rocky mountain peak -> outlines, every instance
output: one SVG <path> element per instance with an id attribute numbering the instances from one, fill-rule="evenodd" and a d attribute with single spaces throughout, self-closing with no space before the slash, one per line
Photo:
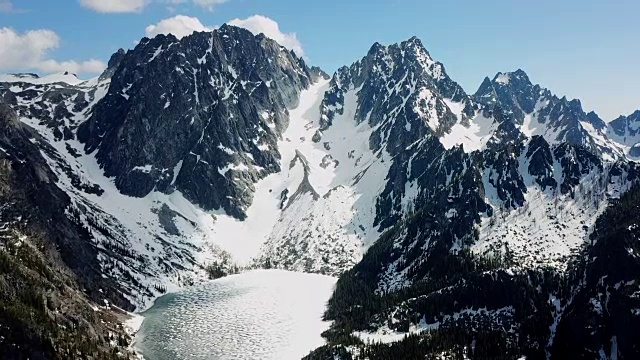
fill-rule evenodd
<path id="1" fill-rule="evenodd" d="M 251 203 L 253 183 L 262 177 L 279 170 L 279 155 L 275 144 L 281 132 L 288 124 L 288 108 L 296 105 L 300 91 L 308 87 L 316 76 L 322 76 L 319 71 L 312 72 L 304 61 L 271 39 L 254 35 L 246 29 L 226 25 L 211 32 L 197 32 L 180 40 L 171 35 L 159 35 L 152 39 L 144 39 L 132 50 L 124 54 L 120 51 L 113 56 L 111 83 L 107 94 L 96 104 L 92 117 L 79 128 L 78 135 L 89 153 L 97 151 L 96 156 L 108 176 L 113 176 L 118 187 L 125 195 L 144 196 L 154 190 L 169 192 L 179 189 L 192 201 L 208 209 L 223 209 L 242 219 L 244 209 Z M 201 184 L 216 184 L 204 188 Z"/>
<path id="2" fill-rule="evenodd" d="M 539 86 L 532 84 L 527 74 L 523 70 L 519 69 L 513 72 L 497 73 L 491 81 L 487 76 L 474 96 L 477 101 L 484 104 L 489 105 L 499 104 L 502 108 L 514 110 L 515 116 L 518 122 L 522 122 L 525 115 L 533 112 L 536 104 L 539 99 L 546 91 Z"/>
<path id="3" fill-rule="evenodd" d="M 103 81 L 111 78 L 124 58 L 126 57 L 126 51 L 121 48 L 111 56 L 108 62 L 107 67 L 100 76 L 98 80 Z"/>
<path id="4" fill-rule="evenodd" d="M 432 58 L 420 39 L 415 36 L 407 40 L 397 43 L 389 45 L 383 45 L 377 42 L 372 45 L 366 57 L 361 60 L 362 63 L 370 63 L 373 67 L 373 71 L 386 71 L 390 75 L 394 75 L 394 71 L 401 75 L 407 72 L 416 72 L 416 75 L 432 77 L 437 81 L 449 79 L 443 65 Z"/>
<path id="5" fill-rule="evenodd" d="M 503 97 L 507 92 L 513 95 L 522 94 L 521 96 L 526 96 L 533 97 L 540 89 L 533 84 L 526 73 L 522 69 L 518 69 L 512 72 L 499 72 L 491 79 L 487 76 L 476 93 L 476 96 L 482 96 L 493 91 L 499 91 Z"/>
<path id="6" fill-rule="evenodd" d="M 406 51 L 411 55 L 415 56 L 416 60 L 422 61 L 422 65 L 427 67 L 432 65 L 435 61 L 430 54 L 419 38 L 414 36 L 409 39 L 401 42 L 399 46 L 402 50 Z"/>
<path id="7" fill-rule="evenodd" d="M 424 130 L 439 133 L 447 133 L 455 123 L 467 121 L 475 114 L 473 103 L 462 87 L 449 77 L 442 64 L 434 60 L 416 36 L 402 42 L 389 45 L 373 44 L 367 55 L 350 66 L 339 69 L 332 80 L 331 87 L 325 98 L 328 103 L 324 106 L 326 113 L 322 121 L 325 129 L 332 124 L 332 118 L 341 113 L 345 95 L 350 89 L 358 92 L 358 105 L 355 116 L 357 122 L 368 121 L 371 126 L 389 122 L 405 112 L 409 113 L 407 123 L 417 119 L 424 124 L 431 124 Z M 374 140 L 374 147 L 378 147 L 383 140 Z M 411 128 L 416 129 L 423 126 L 417 123 Z M 385 139 L 389 133 L 388 129 L 383 131 Z M 394 116 L 380 117 L 380 114 L 390 114 Z"/>
<path id="8" fill-rule="evenodd" d="M 625 135 L 629 135 L 633 136 L 637 135 L 640 131 L 640 110 L 638 110 L 627 116 L 621 116 L 610 122 L 610 126 L 616 135 L 624 137 Z"/>
<path id="9" fill-rule="evenodd" d="M 374 56 L 379 53 L 382 53 L 386 47 L 380 43 L 378 42 L 374 42 L 367 52 L 367 56 L 370 57 Z"/>
<path id="10" fill-rule="evenodd" d="M 516 71 L 496 74 L 491 81 L 486 77 L 473 97 L 477 102 L 494 111 L 507 113 L 506 119 L 515 122 L 518 130 L 528 136 L 538 135 L 543 136 L 550 143 L 568 142 L 572 144 L 590 147 L 598 151 L 609 151 L 606 146 L 601 146 L 606 130 L 606 124 L 595 112 L 585 113 L 580 100 L 556 96 L 549 90 L 532 82 L 527 74 L 522 69 Z"/>
<path id="11" fill-rule="evenodd" d="M 606 129 L 607 125 L 605 121 L 594 111 L 591 111 L 586 114 L 585 121 L 591 124 L 596 130 L 603 131 Z"/>
<path id="12" fill-rule="evenodd" d="M 517 87 L 520 86 L 526 86 L 533 85 L 525 71 L 521 69 L 518 69 L 512 72 L 508 72 L 504 73 L 500 72 L 496 74 L 493 80 L 494 82 L 505 85 L 512 85 Z"/>

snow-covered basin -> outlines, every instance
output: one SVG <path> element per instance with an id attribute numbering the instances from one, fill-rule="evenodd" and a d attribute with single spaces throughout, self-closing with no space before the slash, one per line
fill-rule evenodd
<path id="1" fill-rule="evenodd" d="M 213 359 L 299 359 L 324 343 L 321 333 L 329 327 L 330 323 L 322 321 L 322 315 L 336 283 L 336 278 L 320 275 L 274 270 L 256 270 L 204 283 L 177 293 L 169 294 L 157 299 L 153 307 L 143 313 L 144 321 L 136 336 L 136 349 L 148 360 Z"/>

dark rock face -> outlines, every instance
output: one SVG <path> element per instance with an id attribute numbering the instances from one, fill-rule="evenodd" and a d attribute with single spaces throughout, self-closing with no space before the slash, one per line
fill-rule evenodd
<path id="1" fill-rule="evenodd" d="M 582 121 L 584 121 L 592 125 L 596 130 L 601 131 L 605 131 L 607 126 L 607 125 L 594 111 L 590 111 L 590 112 L 586 114 L 586 118 Z"/>
<path id="2" fill-rule="evenodd" d="M 246 207 L 251 203 L 254 182 L 268 174 L 279 171 L 276 142 L 280 133 L 288 124 L 287 108 L 296 104 L 300 91 L 308 87 L 313 79 L 324 75 L 318 69 L 310 70 L 302 60 L 273 41 L 262 36 L 255 36 L 246 30 L 229 26 L 224 26 L 211 33 L 196 33 L 179 41 L 171 35 L 142 40 L 136 48 L 126 54 L 117 53 L 110 62 L 114 69 L 109 92 L 94 108 L 92 117 L 79 128 L 78 136 L 89 152 L 97 151 L 97 157 L 108 176 L 114 176 L 117 187 L 125 194 L 142 197 L 154 190 L 168 192 L 178 189 L 190 200 L 208 209 L 224 209 L 230 214 L 243 219 Z"/>
<path id="3" fill-rule="evenodd" d="M 374 130 L 370 137 L 370 150 L 375 153 L 385 151 L 394 158 L 387 178 L 387 185 L 378 198 L 375 225 L 385 229 L 391 226 L 403 216 L 402 200 L 405 195 L 405 184 L 413 182 L 418 189 L 448 186 L 446 173 L 451 171 L 451 167 L 462 167 L 468 156 L 458 149 L 449 154 L 438 140 L 439 135 L 449 132 L 454 124 L 468 121 L 474 114 L 474 105 L 470 98 L 459 85 L 449 78 L 442 64 L 433 60 L 418 38 L 412 38 L 402 43 L 388 46 L 374 44 L 365 57 L 349 67 L 343 67 L 333 76 L 329 90 L 325 94 L 321 109 L 321 130 L 326 130 L 331 126 L 337 114 L 342 114 L 346 106 L 354 106 L 356 123 L 367 122 Z M 357 91 L 357 104 L 345 104 L 345 94 L 349 91 Z M 454 115 L 447 102 L 461 103 L 462 112 Z M 440 163 L 432 160 L 441 159 Z M 318 142 L 322 139 L 319 133 Z"/>
<path id="4" fill-rule="evenodd" d="M 562 193 L 565 194 L 572 191 L 580 182 L 583 177 L 588 174 L 595 171 L 603 171 L 602 160 L 592 153 L 581 147 L 576 146 L 566 143 L 559 146 L 554 150 L 554 154 L 562 166 L 563 172 L 563 181 L 560 187 Z"/>
<path id="5" fill-rule="evenodd" d="M 111 79 L 117 70 L 121 63 L 126 57 L 126 51 L 122 48 L 115 52 L 111 57 L 108 63 L 107 68 L 104 72 L 100 75 L 99 80 L 106 80 Z"/>
<path id="6" fill-rule="evenodd" d="M 496 189 L 498 197 L 505 208 L 518 208 L 524 204 L 524 195 L 527 191 L 523 179 L 524 175 L 519 167 L 521 154 L 523 153 L 526 139 L 516 126 L 511 112 L 503 111 L 499 106 L 495 106 L 491 112 L 499 124 L 495 132 L 487 144 L 486 148 L 483 152 L 482 157 L 484 172 L 487 173 L 488 184 Z"/>
<path id="7" fill-rule="evenodd" d="M 528 172 L 537 179 L 536 181 L 544 191 L 548 188 L 554 189 L 557 188 L 557 182 L 554 177 L 553 158 L 550 146 L 542 136 L 534 136 L 529 143 L 526 156 L 529 160 Z"/>
<path id="8" fill-rule="evenodd" d="M 47 235 L 49 241 L 59 247 L 62 259 L 78 276 L 81 284 L 86 287 L 90 295 L 101 301 L 103 296 L 97 290 L 101 288 L 110 292 L 117 288 L 117 284 L 103 277 L 96 265 L 96 250 L 90 240 L 89 234 L 79 225 L 70 220 L 65 213 L 70 204 L 69 196 L 56 186 L 56 176 L 40 153 L 41 150 L 46 153 L 50 151 L 43 142 L 32 143 L 30 139 L 38 136 L 18 121 L 15 112 L 5 104 L 0 103 L 0 116 L 2 131 L 0 145 L 4 159 L 11 161 L 13 181 L 12 195 L 19 195 L 19 201 L 14 205 L 21 207 L 15 211 L 26 216 L 26 220 L 34 228 Z M 129 308 L 128 302 L 114 291 L 111 295 L 113 301 L 122 307 Z"/>
<path id="9" fill-rule="evenodd" d="M 621 116 L 609 123 L 610 127 L 616 135 L 624 138 L 629 137 L 634 137 L 640 134 L 640 110 L 639 110 L 628 116 Z"/>

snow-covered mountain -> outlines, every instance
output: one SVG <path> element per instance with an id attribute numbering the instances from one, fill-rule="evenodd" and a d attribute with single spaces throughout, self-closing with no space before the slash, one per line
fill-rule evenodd
<path id="1" fill-rule="evenodd" d="M 485 105 L 497 106 L 506 111 L 511 112 L 521 132 L 530 137 L 536 135 L 543 136 L 548 143 L 553 144 L 564 142 L 591 148 L 595 151 L 611 152 L 617 150 L 612 144 L 606 141 L 607 124 L 593 112 L 587 113 L 583 110 L 580 101 L 576 99 L 569 100 L 565 97 L 560 98 L 541 86 L 532 84 L 525 72 L 520 70 L 510 73 L 498 73 L 493 80 L 486 78 L 474 96 L 477 101 Z"/>
<path id="2" fill-rule="evenodd" d="M 23 123 L 35 129 L 41 136 L 33 139 L 44 149 L 43 154 L 59 179 L 57 183 L 72 199 L 67 211 L 68 216 L 91 233 L 91 241 L 98 251 L 97 262 L 105 276 L 117 281 L 127 302 L 118 305 L 144 307 L 162 292 L 189 284 L 197 277 L 206 277 L 205 267 L 213 263 L 228 262 L 229 252 L 239 264 L 246 265 L 258 252 L 261 240 L 252 238 L 258 229 L 247 225 L 247 208 L 253 203 L 256 181 L 279 171 L 281 163 L 277 143 L 289 121 L 288 108 L 296 107 L 300 92 L 325 75 L 318 70 L 307 67 L 303 61 L 274 41 L 235 27 L 224 26 L 211 33 L 198 33 L 181 40 L 168 36 L 144 39 L 132 50 L 114 54 L 105 73 L 98 78 L 76 84 L 60 81 L 33 81 L 36 77 L 13 77 L 0 85 L 1 97 L 17 111 Z"/>
<path id="3" fill-rule="evenodd" d="M 439 354 L 448 349 L 455 353 L 479 343 L 493 346 L 511 356 L 544 357 L 562 353 L 563 347 L 554 346 L 555 329 L 563 324 L 564 309 L 569 306 L 576 287 L 574 266 L 591 248 L 590 235 L 600 214 L 638 181 L 638 166 L 629 157 L 622 142 L 612 136 L 608 125 L 594 113 L 584 112 L 579 101 L 561 98 L 531 81 L 523 71 L 497 74 L 492 81 L 487 78 L 472 98 L 449 81 L 443 68 L 433 72 L 434 61 L 415 38 L 404 43 L 385 47 L 375 44 L 367 56 L 349 68 L 339 69 L 325 98 L 331 101 L 322 111 L 324 125 L 317 137 L 321 142 L 323 133 L 346 120 L 370 124 L 370 150 L 390 164 L 382 190 L 376 197 L 374 229 L 384 232 L 355 267 L 341 278 L 326 316 L 336 322 L 326 338 L 332 343 L 352 345 L 346 348 L 332 347 L 321 349 L 310 358 L 363 356 L 367 351 L 383 358 L 395 349 L 420 349 L 409 340 L 399 342 L 408 334 L 447 338 L 449 349 L 423 347 L 421 354 Z M 360 340 L 395 344 L 377 347 L 357 346 Z M 538 312 L 545 314 L 535 321 L 526 320 Z M 513 295 L 497 298 L 496 289 Z M 592 343 L 592 347 L 599 347 L 611 338 Z M 532 292 L 536 294 L 531 304 L 524 301 Z M 465 333 L 456 340 L 456 331 Z M 482 359 L 487 353 L 475 354 Z"/>
<path id="4" fill-rule="evenodd" d="M 60 73 L 56 73 L 41 77 L 39 75 L 30 73 L 6 74 L 0 74 L 0 82 L 9 83 L 25 83 L 39 85 L 43 85 L 61 83 L 71 85 L 77 85 L 83 82 L 74 74 L 67 72 Z"/>
<path id="5" fill-rule="evenodd" d="M 554 338 L 577 290 L 575 269 L 592 266 L 579 259 L 598 256 L 590 238 L 599 216 L 638 181 L 638 113 L 606 123 L 593 112 L 585 112 L 579 100 L 570 100 L 532 83 L 523 70 L 487 77 L 474 95 L 467 94 L 431 56 L 418 38 L 387 46 L 375 43 L 363 58 L 329 76 L 265 36 L 228 26 L 178 39 L 170 35 L 141 40 L 135 49 L 114 53 L 104 74 L 82 82 L 70 73 L 45 77 L 29 74 L 0 76 L 0 100 L 15 109 L 23 126 L 33 129 L 30 142 L 38 147 L 58 190 L 65 194 L 64 216 L 87 236 L 77 240 L 89 249 L 82 263 L 93 264 L 105 281 L 90 293 L 95 301 L 107 300 L 127 309 L 145 309 L 157 295 L 205 278 L 213 267 L 223 274 L 238 266 L 277 268 L 342 276 L 326 315 L 335 323 L 327 335 L 331 345 L 316 352 L 347 358 L 367 349 L 359 340 L 401 341 L 406 333 L 447 337 L 447 347 L 424 350 L 421 355 L 495 343 L 513 355 L 535 358 L 555 355 Z M 498 289 L 513 295 L 497 297 Z"/>
<path id="6" fill-rule="evenodd" d="M 621 116 L 608 124 L 608 133 L 610 138 L 620 144 L 630 158 L 637 159 L 640 157 L 640 109 L 628 116 Z"/>
<path id="7" fill-rule="evenodd" d="M 459 86 L 448 77 L 442 65 L 434 61 L 415 37 L 408 41 L 387 47 L 375 43 L 366 57 L 349 67 L 341 68 L 316 96 L 303 122 L 306 132 L 294 137 L 294 142 L 307 143 L 297 148 L 300 162 L 291 162 L 291 168 L 298 166 L 302 184 L 283 195 L 283 210 L 282 218 L 268 242 L 262 260 L 272 265 L 315 271 L 326 268 L 333 272 L 346 270 L 359 259 L 362 249 L 372 245 L 384 231 L 410 210 L 410 203 L 418 193 L 418 186 L 412 183 L 400 169 L 408 167 L 408 171 L 427 134 L 445 131 L 458 122 L 464 122 L 473 111 L 470 99 Z M 431 96 L 436 85 L 446 88 L 448 97 L 437 93 L 437 97 Z M 340 260 L 337 269 L 333 264 L 337 254 Z M 390 186 L 400 186 L 394 193 Z M 453 113 L 449 105 L 458 113 Z"/>

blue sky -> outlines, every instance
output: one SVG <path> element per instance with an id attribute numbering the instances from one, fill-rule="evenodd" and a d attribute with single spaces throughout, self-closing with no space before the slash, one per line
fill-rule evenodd
<path id="1" fill-rule="evenodd" d="M 96 71 L 119 47 L 132 48 L 135 41 L 145 36 L 147 27 L 178 15 L 196 18 L 200 26 L 213 27 L 233 19 L 246 19 L 257 13 L 278 22 L 283 41 L 298 41 L 310 63 L 331 72 L 362 57 L 375 41 L 386 44 L 400 41 L 414 35 L 419 36 L 434 58 L 444 63 L 448 73 L 472 94 L 486 75 L 491 77 L 497 72 L 523 68 L 532 79 L 558 94 L 581 99 L 586 110 L 594 109 L 606 120 L 640 109 L 640 41 L 639 2 L 628 0 L 607 1 L 549 0 L 525 1 L 501 0 L 478 1 L 452 0 L 448 1 L 404 0 L 330 0 L 320 1 L 274 0 L 0 0 L 0 72 L 31 70 L 43 72 L 69 68 L 87 76 Z M 262 22 L 252 22 L 253 26 L 262 27 Z"/>

